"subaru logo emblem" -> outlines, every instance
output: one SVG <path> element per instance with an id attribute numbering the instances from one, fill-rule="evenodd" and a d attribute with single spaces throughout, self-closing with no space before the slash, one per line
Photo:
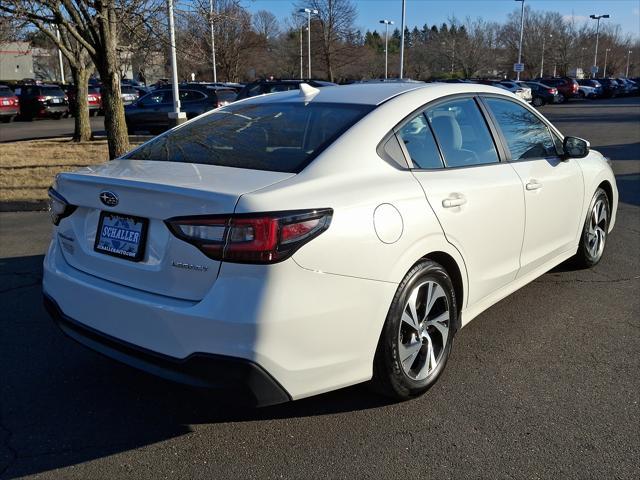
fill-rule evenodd
<path id="1" fill-rule="evenodd" d="M 114 207 L 118 204 L 119 200 L 117 195 L 115 193 L 108 191 L 102 191 L 99 195 L 101 202 L 105 205 L 109 207 Z"/>

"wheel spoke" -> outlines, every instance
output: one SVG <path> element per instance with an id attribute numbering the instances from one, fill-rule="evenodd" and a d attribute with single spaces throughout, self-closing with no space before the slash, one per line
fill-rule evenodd
<path id="1" fill-rule="evenodd" d="M 410 316 L 413 322 L 414 329 L 419 329 L 419 322 L 420 322 L 417 311 L 418 294 L 420 289 L 416 287 L 412 292 L 408 300 L 408 305 L 410 312 Z M 406 308 L 405 311 L 406 313 Z"/>
<path id="2" fill-rule="evenodd" d="M 427 301 L 427 307 L 425 313 L 425 319 L 429 313 L 433 307 L 433 306 L 438 299 L 444 297 L 445 295 L 444 291 L 440 285 L 434 283 L 430 283 L 429 286 Z"/>
<path id="3" fill-rule="evenodd" d="M 405 310 L 402 315 L 402 321 L 408 325 L 412 330 L 417 331 L 418 331 L 418 327 L 416 323 L 411 316 Z"/>
<path id="4" fill-rule="evenodd" d="M 449 329 L 448 326 L 445 326 L 444 323 L 449 321 L 449 313 L 450 312 L 446 311 L 440 315 L 432 320 L 427 322 L 427 327 L 433 327 L 437 329 L 442 338 L 442 344 L 445 345 L 448 337 L 448 333 Z"/>
<path id="5" fill-rule="evenodd" d="M 406 344 L 399 342 L 399 354 L 401 362 L 404 368 L 407 372 L 411 369 L 421 349 L 422 345 L 421 341 L 416 341 L 412 343 Z"/>
<path id="6" fill-rule="evenodd" d="M 436 362 L 433 345 L 431 339 L 427 333 L 426 337 L 427 341 L 427 360 L 426 364 L 427 374 L 431 372 L 436 366 Z"/>

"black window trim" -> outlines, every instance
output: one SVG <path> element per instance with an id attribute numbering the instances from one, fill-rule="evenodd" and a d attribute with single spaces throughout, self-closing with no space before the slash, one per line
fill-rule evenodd
<path id="1" fill-rule="evenodd" d="M 563 152 L 558 150 L 554 135 L 558 137 L 562 143 L 564 139 L 564 135 L 548 121 L 538 112 L 527 104 L 519 100 L 491 93 L 483 93 L 479 95 L 478 100 L 483 106 L 489 119 L 495 130 L 505 151 L 505 161 L 511 163 L 516 163 L 531 161 L 537 161 L 547 159 L 558 159 L 562 158 Z M 552 138 L 552 141 L 556 150 L 556 155 L 547 157 L 538 157 L 514 160 L 513 158 L 506 139 L 503 134 L 498 122 L 484 98 L 494 98 L 510 102 L 522 107 L 531 113 L 546 126 Z"/>
<path id="2" fill-rule="evenodd" d="M 478 97 L 482 94 L 478 92 L 465 92 L 446 95 L 430 101 L 413 110 L 392 128 L 392 130 L 385 135 L 379 143 L 376 150 L 385 162 L 391 163 L 389 159 L 385 158 L 380 152 L 384 152 L 384 146 L 391 136 L 395 135 L 405 158 L 405 162 L 407 166 L 406 170 L 414 172 L 426 172 L 483 167 L 494 165 L 498 165 L 507 161 L 507 150 L 500 134 L 491 120 L 486 108 Z M 412 165 L 411 158 L 404 144 L 398 136 L 399 131 L 408 123 L 428 109 L 445 102 L 465 98 L 470 98 L 474 100 L 484 120 L 497 153 L 498 157 L 498 162 L 456 166 L 447 166 L 444 157 L 439 141 L 432 128 L 427 118 L 427 123 L 435 141 L 443 167 L 428 169 L 417 168 Z M 501 98 L 507 98 L 499 95 L 494 96 Z M 392 165 L 397 165 L 397 162 L 393 161 Z"/>

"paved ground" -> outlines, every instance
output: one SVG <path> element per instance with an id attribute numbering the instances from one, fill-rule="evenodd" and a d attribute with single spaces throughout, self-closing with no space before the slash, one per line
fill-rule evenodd
<path id="1" fill-rule="evenodd" d="M 17 120 L 10 124 L 3 124 L 0 128 L 0 142 L 39 138 L 57 137 L 72 136 L 74 131 L 74 118 L 67 118 L 58 120 L 50 119 L 37 119 L 30 122 Z M 90 118 L 91 125 L 94 135 L 104 135 L 104 116 Z"/>
<path id="2" fill-rule="evenodd" d="M 613 158 L 623 197 L 617 225 L 600 266 L 590 271 L 573 271 L 561 266 L 491 308 L 458 334 L 453 356 L 441 380 L 421 399 L 392 405 L 359 386 L 302 401 L 260 410 L 243 410 L 219 397 L 193 392 L 116 364 L 78 346 L 58 333 L 40 305 L 41 264 L 50 228 L 45 213 L 1 214 L 0 220 L 0 479 L 21 477 L 78 479 L 149 478 L 401 478 L 638 479 L 640 471 L 640 153 L 640 99 L 618 100 L 549 107 L 544 111 L 567 133 L 582 135 Z"/>

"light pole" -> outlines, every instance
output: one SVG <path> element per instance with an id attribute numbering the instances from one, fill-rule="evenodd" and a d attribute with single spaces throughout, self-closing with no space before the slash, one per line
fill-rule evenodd
<path id="1" fill-rule="evenodd" d="M 519 47 L 518 60 L 518 64 L 521 64 L 522 60 L 523 35 L 524 31 L 524 22 L 525 4 L 525 0 L 514 0 L 522 2 L 521 11 L 521 19 L 520 38 Z M 517 81 L 520 81 L 520 71 L 517 71 Z"/>
<path id="2" fill-rule="evenodd" d="M 601 18 L 610 18 L 610 14 L 595 15 L 591 14 L 589 18 L 597 20 L 596 40 L 594 60 L 594 64 L 592 68 L 592 78 L 596 78 L 597 68 L 597 56 L 598 52 L 599 34 L 599 26 Z"/>
<path id="3" fill-rule="evenodd" d="M 543 37 L 542 52 L 541 63 L 540 74 L 540 78 L 543 78 L 544 64 L 545 44 L 547 36 L 546 33 Z M 550 38 L 554 37 L 553 36 L 552 34 L 548 34 L 549 39 Z"/>
<path id="4" fill-rule="evenodd" d="M 214 25 L 214 0 L 210 0 L 210 30 L 212 49 L 212 57 L 213 79 L 213 83 L 217 82 L 216 58 L 215 49 Z"/>
<path id="5" fill-rule="evenodd" d="M 300 79 L 304 79 L 303 68 L 303 31 L 304 27 L 301 23 L 300 28 Z"/>
<path id="6" fill-rule="evenodd" d="M 389 20 L 384 19 L 379 21 L 379 23 L 384 24 L 385 24 L 385 79 L 389 78 L 388 77 L 388 37 L 389 25 L 394 25 L 394 22 Z"/>
<path id="7" fill-rule="evenodd" d="M 318 10 L 306 8 L 299 9 L 299 13 L 307 13 L 307 19 L 308 41 L 308 78 L 311 79 L 311 32 L 310 28 L 311 24 L 310 25 L 311 14 L 317 15 L 319 13 Z"/>
<path id="8" fill-rule="evenodd" d="M 605 61 L 604 66 L 603 77 L 601 78 L 606 78 L 607 70 L 607 66 L 608 54 L 611 49 L 607 48 L 605 51 Z"/>
<path id="9" fill-rule="evenodd" d="M 583 68 L 584 66 L 584 54 L 586 50 L 586 47 L 582 47 L 581 49 L 581 53 L 580 68 Z"/>
<path id="10" fill-rule="evenodd" d="M 630 49 L 628 52 L 628 56 L 627 61 L 625 78 L 628 78 L 629 76 L 630 59 L 630 55 L 633 53 Z"/>
<path id="11" fill-rule="evenodd" d="M 400 57 L 400 72 L 399 78 L 401 79 L 405 76 L 403 75 L 404 69 L 404 59 L 405 29 L 406 5 L 406 0 L 402 0 L 402 6 L 401 29 L 401 34 Z"/>
<path id="12" fill-rule="evenodd" d="M 60 48 L 58 48 L 59 65 L 60 71 L 60 79 L 62 84 L 65 84 L 65 78 L 63 60 L 62 54 Z M 60 34 L 58 26 L 56 26 L 56 34 L 58 41 L 59 43 L 60 41 Z"/>
<path id="13" fill-rule="evenodd" d="M 173 0 L 167 0 L 168 12 L 168 23 L 170 38 L 170 51 L 172 74 L 172 87 L 174 111 L 167 113 L 171 123 L 178 125 L 186 121 L 186 114 L 180 111 L 180 105 L 178 81 L 176 53 L 175 30 L 173 8 Z"/>

